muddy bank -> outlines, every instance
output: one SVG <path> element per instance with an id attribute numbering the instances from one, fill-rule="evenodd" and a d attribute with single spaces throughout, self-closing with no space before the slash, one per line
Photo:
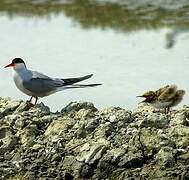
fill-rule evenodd
<path id="1" fill-rule="evenodd" d="M 173 111 L 167 115 L 155 111 L 148 105 L 140 105 L 136 111 L 132 111 L 118 107 L 104 108 L 99 110 L 91 103 L 71 103 L 60 112 L 54 113 L 50 112 L 49 108 L 42 104 L 38 105 L 34 108 L 29 109 L 25 102 L 0 98 L 0 175 L 1 179 L 83 179 L 181 179 L 189 179 L 189 110 L 189 106 L 184 106 L 181 110 Z"/>

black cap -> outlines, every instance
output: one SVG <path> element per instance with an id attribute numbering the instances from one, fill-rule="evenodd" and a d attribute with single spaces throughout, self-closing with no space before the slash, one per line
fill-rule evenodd
<path id="1" fill-rule="evenodd" d="M 13 64 L 22 63 L 26 64 L 25 63 L 21 58 L 14 58 L 12 61 Z"/>

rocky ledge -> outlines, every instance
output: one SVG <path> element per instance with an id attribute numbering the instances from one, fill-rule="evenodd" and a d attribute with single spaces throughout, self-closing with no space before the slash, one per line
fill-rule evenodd
<path id="1" fill-rule="evenodd" d="M 99 110 L 91 103 L 71 103 L 60 112 L 54 113 L 50 112 L 49 108 L 42 104 L 30 109 L 24 101 L 13 101 L 9 99 L 0 98 L 0 179 L 69 179 L 109 179 L 107 180 L 124 179 L 132 180 L 143 179 L 164 179 L 168 180 L 179 179 L 185 180 L 189 179 L 189 107 L 185 106 L 181 109 L 177 111 L 173 111 L 167 115 L 160 112 L 155 112 L 149 105 L 141 104 L 136 111 L 132 111 L 118 107 L 103 108 Z"/>

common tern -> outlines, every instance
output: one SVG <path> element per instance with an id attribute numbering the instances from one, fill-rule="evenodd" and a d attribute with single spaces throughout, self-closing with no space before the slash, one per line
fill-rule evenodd
<path id="1" fill-rule="evenodd" d="M 29 96 L 31 96 L 30 100 L 28 101 L 31 105 L 33 97 L 35 100 L 33 105 L 35 105 L 36 104 L 39 97 L 44 97 L 66 89 L 74 88 L 78 88 L 93 87 L 101 85 L 102 84 L 74 84 L 90 78 L 94 75 L 90 74 L 82 77 L 72 78 L 67 78 L 63 79 L 59 78 L 52 78 L 36 71 L 34 71 L 27 69 L 25 62 L 20 58 L 14 58 L 11 63 L 5 66 L 5 68 L 9 67 L 13 67 L 13 78 L 16 85 L 18 89 L 24 93 Z"/>

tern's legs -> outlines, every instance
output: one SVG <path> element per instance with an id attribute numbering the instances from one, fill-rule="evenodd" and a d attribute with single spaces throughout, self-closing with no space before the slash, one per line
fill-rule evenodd
<path id="1" fill-rule="evenodd" d="M 38 98 L 39 97 L 33 97 L 35 98 L 35 102 L 34 105 L 36 105 Z"/>
<path id="2" fill-rule="evenodd" d="M 32 104 L 31 102 L 33 98 L 33 96 L 31 96 L 31 97 L 28 101 L 27 99 L 27 103 Z"/>
<path id="3" fill-rule="evenodd" d="M 168 114 L 171 110 L 171 108 L 169 107 L 167 107 L 167 112 Z"/>
<path id="4" fill-rule="evenodd" d="M 30 100 L 27 101 L 30 105 L 36 105 L 38 98 L 39 97 L 31 96 Z M 35 99 L 34 104 L 32 102 L 33 97 Z"/>
<path id="5" fill-rule="evenodd" d="M 31 102 L 33 97 L 32 95 L 30 99 L 28 102 Z"/>
<path id="6" fill-rule="evenodd" d="M 170 112 L 170 107 L 166 107 L 165 109 L 164 107 L 164 113 L 167 114 Z"/>

